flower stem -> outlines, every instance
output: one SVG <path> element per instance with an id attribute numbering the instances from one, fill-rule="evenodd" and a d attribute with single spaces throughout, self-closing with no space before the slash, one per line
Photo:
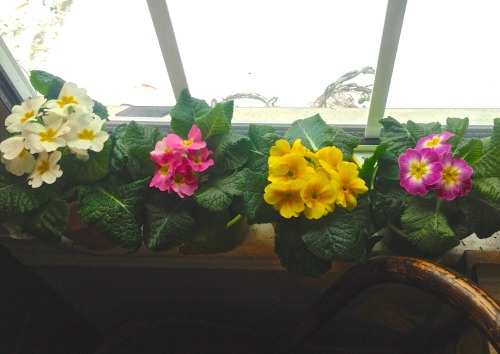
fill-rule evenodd
<path id="1" fill-rule="evenodd" d="M 231 227 L 239 221 L 242 217 L 242 216 L 243 215 L 239 214 L 236 216 L 226 224 L 226 228 L 230 228 Z"/>

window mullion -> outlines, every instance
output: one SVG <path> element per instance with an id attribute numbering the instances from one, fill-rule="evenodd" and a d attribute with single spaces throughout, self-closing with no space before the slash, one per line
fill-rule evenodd
<path id="1" fill-rule="evenodd" d="M 28 98 L 36 96 L 36 92 L 12 55 L 2 38 L 0 36 L 0 66 L 2 75 L 6 81 L 4 89 L 11 91 L 11 97 L 15 97 L 16 102 L 4 102 L 9 106 L 9 109 L 14 105 Z"/>
<path id="2" fill-rule="evenodd" d="M 381 127 L 379 120 L 383 118 L 384 114 L 395 61 L 406 8 L 407 0 L 389 0 L 388 2 L 384 26 L 380 48 L 369 113 L 365 134 L 365 138 L 379 138 Z"/>
<path id="3" fill-rule="evenodd" d="M 180 54 L 174 32 L 166 1 L 164 0 L 147 0 L 148 5 L 151 17 L 162 53 L 165 64 L 176 100 L 178 100 L 181 90 L 188 88 L 187 80 L 184 71 Z"/>

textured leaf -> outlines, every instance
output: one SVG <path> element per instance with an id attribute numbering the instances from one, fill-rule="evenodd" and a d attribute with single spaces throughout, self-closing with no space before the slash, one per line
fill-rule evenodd
<path id="1" fill-rule="evenodd" d="M 236 169 L 244 165 L 247 161 L 250 150 L 250 141 L 246 136 L 232 132 L 228 134 L 218 135 L 213 136 L 207 140 L 207 147 L 213 151 L 212 159 L 214 160 L 214 164 L 210 169 L 211 172 L 216 173 L 222 173 Z"/>
<path id="2" fill-rule="evenodd" d="M 154 150 L 156 143 L 163 138 L 163 134 L 156 128 L 136 123 L 133 121 L 128 123 L 123 133 L 123 139 L 120 147 L 125 149 L 124 153 L 127 159 L 127 166 L 130 173 L 135 179 L 139 178 L 143 178 L 147 176 L 152 176 L 154 169 L 154 164 L 150 158 L 150 152 Z"/>
<path id="3" fill-rule="evenodd" d="M 281 220 L 276 227 L 275 252 L 279 256 L 281 264 L 290 272 L 302 275 L 311 276 L 318 276 L 328 271 L 331 267 L 331 262 L 323 260 L 314 255 L 305 245 L 301 237 L 300 220 L 292 219 L 290 220 Z"/>
<path id="4" fill-rule="evenodd" d="M 30 81 L 34 88 L 48 99 L 57 99 L 62 88 L 65 82 L 62 78 L 56 76 L 44 71 L 40 70 L 33 70 L 30 74 Z"/>
<path id="5" fill-rule="evenodd" d="M 109 174 L 110 170 L 112 144 L 109 139 L 105 143 L 102 151 L 98 152 L 89 151 L 90 158 L 85 161 L 79 159 L 74 155 L 65 155 L 60 161 L 61 168 L 64 172 L 61 178 L 66 181 L 70 179 L 69 183 L 73 184 L 78 183 L 90 183 L 95 182 L 103 178 Z"/>
<path id="6" fill-rule="evenodd" d="M 391 117 L 380 120 L 383 127 L 383 135 L 381 143 L 384 143 L 388 145 L 388 150 L 398 156 L 406 152 L 407 148 L 414 148 L 417 142 L 403 124 L 399 123 L 397 120 Z"/>
<path id="7" fill-rule="evenodd" d="M 333 133 L 331 128 L 323 121 L 319 115 L 316 115 L 311 117 L 294 121 L 286 132 L 285 135 L 285 139 L 292 143 L 297 139 L 301 139 L 301 144 L 314 151 L 316 151 L 327 146 L 331 146 L 333 142 Z"/>
<path id="8" fill-rule="evenodd" d="M 211 108 L 205 101 L 191 97 L 188 90 L 184 89 L 181 93 L 176 105 L 172 109 L 170 113 L 171 119 L 170 125 L 175 133 L 183 138 L 187 138 L 188 133 L 195 122 L 195 119 L 204 115 L 210 112 Z M 226 110 L 228 109 L 226 105 Z"/>
<path id="9" fill-rule="evenodd" d="M 268 161 L 270 148 L 274 145 L 277 140 L 282 139 L 279 135 L 275 133 L 275 129 L 271 126 L 250 124 L 248 132 L 248 136 L 250 140 L 250 152 L 246 166 L 252 170 L 267 174 L 268 168 Z"/>
<path id="10" fill-rule="evenodd" d="M 327 215 L 314 224 L 320 224 L 315 226 L 310 220 L 306 221 L 308 225 L 307 230 L 303 233 L 302 238 L 306 246 L 315 256 L 326 261 L 355 261 L 360 262 L 366 260 L 368 256 L 366 238 L 371 235 L 373 231 L 370 220 L 369 215 L 365 209 L 358 207 L 350 212 L 338 207 L 335 212 Z"/>
<path id="11" fill-rule="evenodd" d="M 455 157 L 464 159 L 471 166 L 475 164 L 481 157 L 483 153 L 483 144 L 481 140 L 476 138 L 472 138 L 465 144 L 459 147 L 456 152 L 454 156 Z"/>
<path id="12" fill-rule="evenodd" d="M 469 194 L 462 199 L 459 205 L 465 216 L 469 225 L 479 238 L 487 238 L 491 236 L 496 232 L 500 230 L 500 202 L 497 200 L 493 200 L 480 194 L 473 189 Z"/>
<path id="13" fill-rule="evenodd" d="M 381 155 L 384 154 L 387 149 L 387 144 L 379 144 L 376 148 L 372 155 L 364 160 L 362 167 L 360 171 L 359 176 L 364 179 L 367 186 L 372 186 L 377 170 L 378 160 Z"/>
<path id="14" fill-rule="evenodd" d="M 359 138 L 344 132 L 342 129 L 336 127 L 332 127 L 333 137 L 332 136 L 333 144 L 342 151 L 344 160 L 350 161 L 352 159 L 354 148 L 358 146 L 360 141 Z"/>
<path id="15" fill-rule="evenodd" d="M 50 202 L 43 207 L 36 210 L 32 213 L 30 213 L 25 223 L 25 227 L 24 231 L 38 238 L 54 243 L 60 241 L 68 225 L 69 211 L 68 205 L 65 200 L 57 199 Z"/>
<path id="16" fill-rule="evenodd" d="M 441 133 L 442 131 L 441 125 L 439 122 L 423 123 L 416 123 L 411 120 L 407 122 L 406 127 L 410 135 L 415 142 L 418 142 L 418 140 L 431 134 Z"/>
<path id="17" fill-rule="evenodd" d="M 80 198 L 78 202 L 82 219 L 86 225 L 93 226 L 106 239 L 113 242 L 130 251 L 135 251 L 141 246 L 142 242 L 140 218 L 137 214 L 144 190 L 144 184 L 137 182 L 110 191 L 99 188 L 85 188 L 80 194 Z"/>
<path id="18" fill-rule="evenodd" d="M 238 199 L 238 203 L 236 205 L 239 213 L 245 216 L 249 219 L 249 223 L 265 223 L 275 221 L 278 216 L 277 212 L 268 204 L 263 200 L 264 188 L 268 185 L 267 175 L 250 169 L 244 169 L 242 172 L 245 177 L 245 186 L 243 195 Z"/>
<path id="19" fill-rule="evenodd" d="M 485 148 L 481 157 L 477 159 L 473 166 L 474 172 L 474 177 L 490 177 L 495 176 L 500 177 L 500 118 L 495 118 L 494 121 L 493 133 L 488 144 L 485 144 Z"/>
<path id="20" fill-rule="evenodd" d="M 235 101 L 232 100 L 222 103 L 223 112 L 227 122 L 230 127 L 231 124 L 233 115 L 234 107 L 234 102 Z"/>
<path id="21" fill-rule="evenodd" d="M 462 118 L 447 118 L 446 124 L 445 131 L 450 132 L 455 135 L 447 139 L 447 143 L 451 144 L 452 146 L 451 150 L 454 151 L 457 147 L 466 133 L 468 129 L 469 123 L 469 118 L 460 119 Z"/>
<path id="22" fill-rule="evenodd" d="M 245 175 L 242 173 L 236 173 L 229 176 L 223 176 L 218 178 L 214 178 L 196 192 L 194 198 L 197 203 L 204 208 L 214 212 L 226 210 L 233 202 L 233 196 L 242 196 L 245 188 Z"/>
<path id="23" fill-rule="evenodd" d="M 445 216 L 440 210 L 436 210 L 435 200 L 428 201 L 414 197 L 412 203 L 408 203 L 401 217 L 401 226 L 403 230 L 403 236 L 413 245 L 423 251 L 434 254 L 444 252 L 458 245 L 459 241 L 449 225 Z"/>
<path id="24" fill-rule="evenodd" d="M 37 208 L 47 202 L 54 197 L 55 194 L 50 187 L 44 188 L 39 188 L 35 189 L 28 185 L 26 177 L 17 177 L 9 174 L 5 169 L 4 165 L 0 163 L 0 221 L 3 222 L 7 220 L 13 215 L 23 213 Z"/>
<path id="25" fill-rule="evenodd" d="M 496 202 L 500 202 L 500 177 L 488 177 L 490 178 L 474 179 L 473 185 L 476 190 L 482 195 Z"/>
<path id="26" fill-rule="evenodd" d="M 146 204 L 146 218 L 144 226 L 144 241 L 148 248 L 154 251 L 164 251 L 180 245 L 191 238 L 193 229 L 196 227 L 196 220 L 190 215 L 191 211 L 180 201 L 176 207 L 166 209 L 150 204 Z"/>
<path id="27" fill-rule="evenodd" d="M 195 123 L 201 131 L 203 139 L 205 140 L 214 135 L 221 134 L 225 134 L 230 132 L 230 126 L 224 114 L 223 108 L 222 104 L 219 103 L 210 111 L 206 114 L 200 117 L 195 119 Z"/>

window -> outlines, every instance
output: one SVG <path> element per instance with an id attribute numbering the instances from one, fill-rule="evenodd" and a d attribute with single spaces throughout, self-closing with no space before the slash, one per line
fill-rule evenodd
<path id="1" fill-rule="evenodd" d="M 43 69 L 87 88 L 90 95 L 110 107 L 110 112 L 122 121 L 124 106 L 172 106 L 175 102 L 175 93 L 188 84 L 192 95 L 213 103 L 230 98 L 236 99 L 235 122 L 286 123 L 318 113 L 330 124 L 367 126 L 366 137 L 378 137 L 380 129 L 378 120 L 389 115 L 401 120 L 442 121 L 449 116 L 470 117 L 473 124 L 491 125 L 491 119 L 500 115 L 499 105 L 495 95 L 500 90 L 500 77 L 495 67 L 494 15 L 499 5 L 493 0 L 480 0 L 474 3 L 446 0 L 437 3 L 426 0 L 409 2 L 407 7 L 405 0 L 349 1 L 312 0 L 305 3 L 257 0 L 250 2 L 235 2 L 227 0 L 197 1 L 167 0 L 168 10 L 162 0 L 132 1 L 116 6 L 116 2 L 92 0 L 45 0 L 41 2 L 3 0 L 0 5 L 3 26 L 1 30 L 2 38 L 23 70 Z M 372 72 L 377 68 L 377 80 Z"/>

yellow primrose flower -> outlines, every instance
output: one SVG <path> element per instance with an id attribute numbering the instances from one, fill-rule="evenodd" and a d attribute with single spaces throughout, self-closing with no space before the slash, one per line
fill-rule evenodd
<path id="1" fill-rule="evenodd" d="M 323 148 L 316 152 L 316 155 L 320 162 L 322 167 L 331 174 L 333 171 L 337 171 L 337 165 L 343 160 L 343 155 L 341 151 L 336 147 L 332 146 Z"/>
<path id="2" fill-rule="evenodd" d="M 264 199 L 267 203 L 272 205 L 275 210 L 279 211 L 280 215 L 285 218 L 298 217 L 304 209 L 304 203 L 301 197 L 301 190 L 305 182 L 298 180 L 294 181 L 280 182 L 268 184 L 264 191 Z"/>
<path id="3" fill-rule="evenodd" d="M 310 166 L 305 158 L 299 155 L 292 154 L 288 154 L 275 161 L 274 165 L 269 167 L 269 173 L 268 180 L 272 182 L 283 182 L 291 180 L 304 179 L 309 179 L 314 173 L 314 169 Z"/>
<path id="4" fill-rule="evenodd" d="M 337 182 L 339 186 L 339 192 L 337 196 L 336 203 L 350 211 L 356 207 L 357 203 L 356 196 L 362 194 L 368 191 L 368 189 L 365 184 L 364 180 L 358 177 L 359 172 L 356 164 L 351 162 L 342 161 L 337 166 L 338 171 L 334 171 L 332 174 L 332 182 Z"/>
<path id="5" fill-rule="evenodd" d="M 289 154 L 304 156 L 308 149 L 302 145 L 300 139 L 296 139 L 291 147 L 289 143 L 286 139 L 281 139 L 277 140 L 274 146 L 270 148 L 270 156 L 268 160 L 269 166 L 274 165 L 275 162 L 280 160 L 283 157 Z"/>
<path id="6" fill-rule="evenodd" d="M 311 179 L 306 183 L 301 192 L 301 196 L 305 204 L 304 215 L 309 219 L 318 219 L 330 212 L 334 211 L 334 205 L 338 192 L 338 187 L 334 188 L 334 183 L 330 183 L 325 173 L 319 172 Z"/>

